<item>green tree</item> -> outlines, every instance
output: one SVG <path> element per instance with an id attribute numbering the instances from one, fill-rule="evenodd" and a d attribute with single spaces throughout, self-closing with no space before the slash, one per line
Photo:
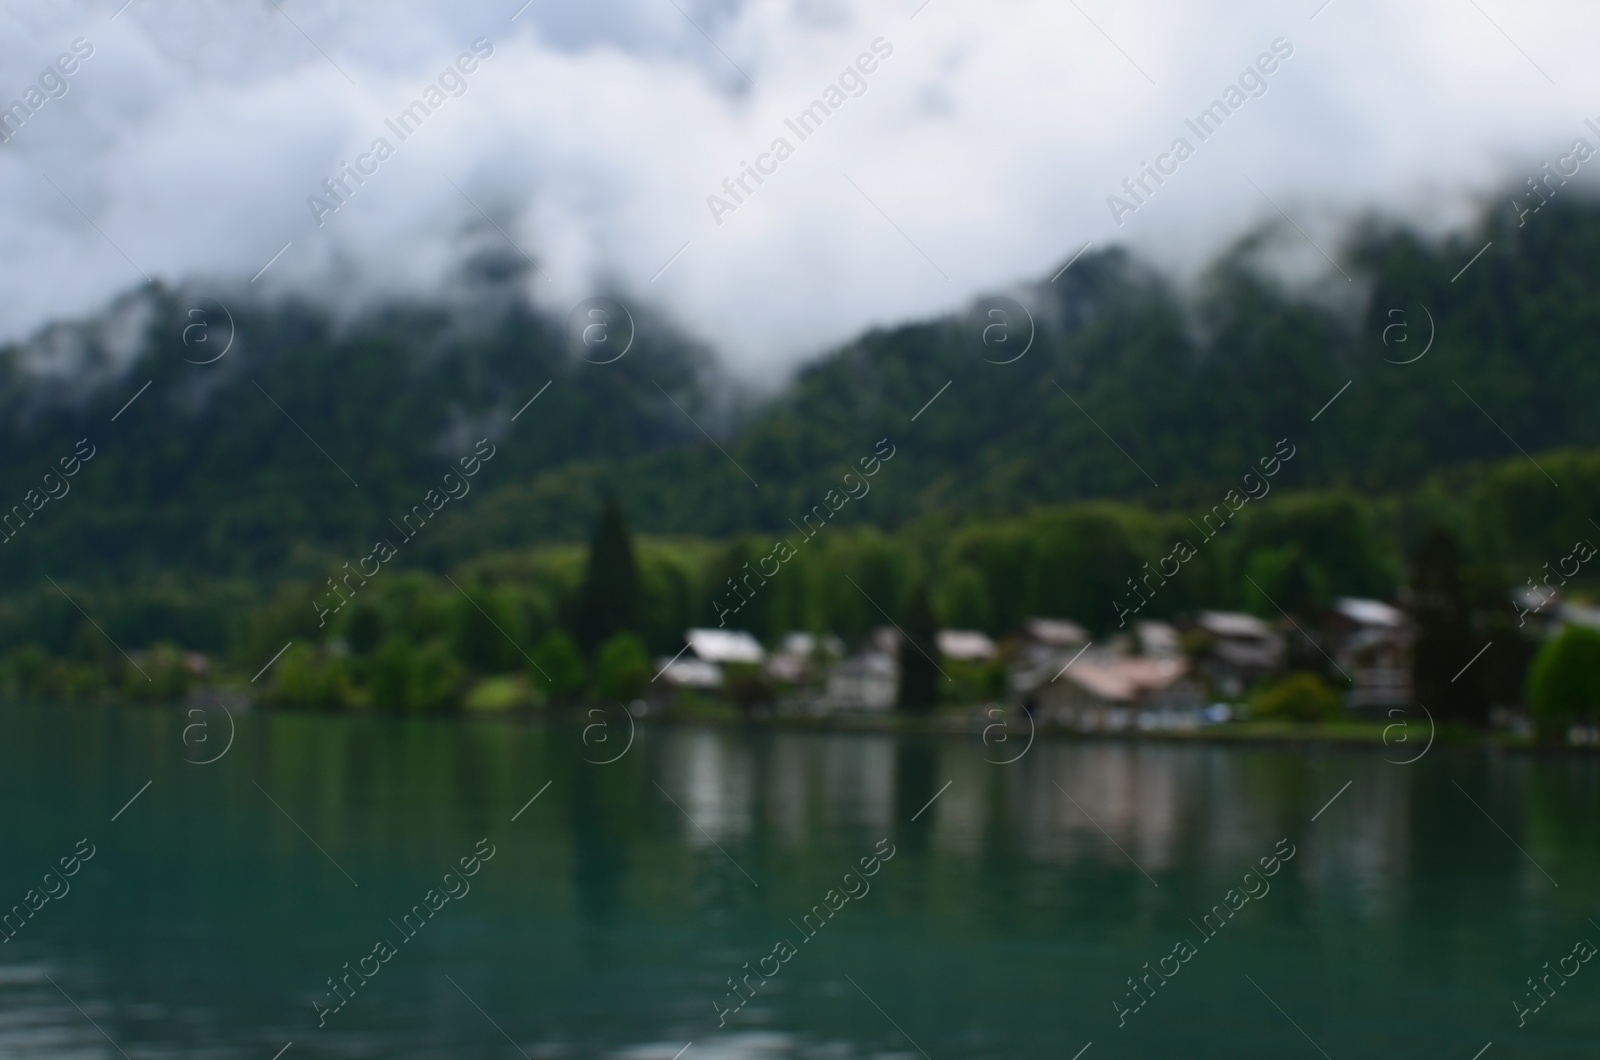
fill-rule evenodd
<path id="1" fill-rule="evenodd" d="M 1304 548 L 1296 543 L 1279 547 L 1260 549 L 1250 555 L 1247 564 L 1246 598 L 1251 600 L 1256 613 L 1265 617 L 1277 617 L 1279 606 L 1291 614 L 1309 618 L 1323 614 L 1333 600 L 1328 577 L 1321 566 L 1308 557 Z M 1252 581 L 1261 589 L 1256 591 Z"/>
<path id="2" fill-rule="evenodd" d="M 1567 628 L 1540 649 L 1529 671 L 1527 700 L 1542 739 L 1557 740 L 1572 723 L 1582 720 L 1593 720 L 1600 711 L 1600 631 L 1575 626 Z"/>
<path id="3" fill-rule="evenodd" d="M 572 704 L 580 700 L 587 683 L 584 661 L 572 639 L 563 632 L 557 631 L 548 635 L 533 651 L 530 678 L 536 686 L 544 690 L 550 702 L 560 705 Z"/>
<path id="4" fill-rule="evenodd" d="M 176 702 L 186 694 L 192 681 L 192 676 L 184 664 L 183 652 L 171 644 L 159 644 L 146 651 L 142 666 L 136 668 L 131 663 L 123 670 L 122 691 L 126 697 L 137 701 Z"/>
<path id="5" fill-rule="evenodd" d="M 898 647 L 900 677 L 898 705 L 903 710 L 920 713 L 930 711 L 937 703 L 941 676 L 938 665 L 937 622 L 925 583 L 919 581 L 912 591 L 902 626 L 905 634 Z"/>
<path id="6" fill-rule="evenodd" d="M 410 680 L 411 659 L 414 649 L 412 642 L 397 634 L 386 638 L 378 649 L 371 668 L 371 701 L 378 710 L 397 713 L 405 711 Z"/>
<path id="7" fill-rule="evenodd" d="M 384 630 L 383 614 L 378 607 L 367 601 L 360 601 L 355 603 L 345 627 L 345 632 L 351 648 L 357 654 L 366 655 L 375 650 L 382 641 Z"/>
<path id="8" fill-rule="evenodd" d="M 297 707 L 328 708 L 338 704 L 337 689 L 329 668 L 315 647 L 297 644 L 289 648 L 273 668 L 273 680 L 266 697 L 272 704 Z"/>
<path id="9" fill-rule="evenodd" d="M 443 640 L 435 639 L 425 644 L 414 656 L 406 699 L 407 708 L 414 711 L 435 712 L 446 710 L 456 705 L 461 699 L 465 674 L 464 669 Z"/>
<path id="10" fill-rule="evenodd" d="M 479 673 L 498 673 L 511 669 L 517 652 L 514 642 L 519 633 L 517 612 L 504 594 L 481 589 L 470 589 L 463 595 L 459 595 L 451 626 L 450 642 L 455 655 L 470 668 Z"/>
<path id="11" fill-rule="evenodd" d="M 990 603 L 988 587 L 980 572 L 969 565 L 961 564 L 948 572 L 939 588 L 940 611 L 948 616 L 952 626 L 956 628 L 981 630 L 993 633 L 1000 632 L 993 626 L 993 610 Z"/>
<path id="12" fill-rule="evenodd" d="M 722 665 L 723 675 L 723 692 L 740 710 L 747 717 L 760 705 L 771 701 L 774 692 L 772 682 L 761 665 L 752 663 L 727 663 Z"/>
<path id="13" fill-rule="evenodd" d="M 585 575 L 580 593 L 574 633 L 582 650 L 588 654 L 620 631 L 638 631 L 640 612 L 640 581 L 631 535 L 620 505 L 614 497 L 605 501 L 592 534 Z"/>
<path id="14" fill-rule="evenodd" d="M 651 679 L 650 660 L 643 642 L 635 634 L 619 633 L 600 647 L 596 659 L 596 683 L 600 695 L 606 699 L 626 703 L 639 696 Z"/>
<path id="15" fill-rule="evenodd" d="M 1415 628 L 1412 659 L 1415 700 L 1444 718 L 1482 723 L 1486 719 L 1487 707 L 1475 674 L 1464 682 L 1456 682 L 1458 673 L 1481 647 L 1473 638 L 1470 595 L 1461 574 L 1461 547 L 1452 533 L 1437 527 L 1428 534 L 1413 563 L 1411 575 L 1411 613 Z"/>
<path id="16" fill-rule="evenodd" d="M 466 674 L 463 667 L 442 639 L 432 639 L 420 647 L 396 634 L 387 639 L 379 650 L 372 666 L 372 699 L 377 708 L 395 712 L 438 712 L 453 706 L 460 701 Z"/>
<path id="17" fill-rule="evenodd" d="M 709 565 L 709 576 L 711 604 L 703 614 L 716 616 L 729 628 L 749 631 L 759 639 L 770 639 L 779 632 L 774 628 L 773 609 L 777 596 L 775 588 L 759 570 L 759 560 L 768 555 L 771 546 L 755 539 L 741 537 L 730 543 Z"/>

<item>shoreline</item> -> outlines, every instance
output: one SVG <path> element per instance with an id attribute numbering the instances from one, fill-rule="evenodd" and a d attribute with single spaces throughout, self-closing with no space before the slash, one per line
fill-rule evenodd
<path id="1" fill-rule="evenodd" d="M 1414 761 L 1422 756 L 1410 754 L 1414 741 L 1402 738 L 1387 742 L 1384 734 L 1399 724 L 1360 720 L 1308 723 L 1277 721 L 1229 721 L 1190 729 L 1083 731 L 1055 725 L 1038 725 L 1030 736 L 1013 715 L 1003 724 L 986 714 L 987 708 L 976 706 L 916 717 L 890 712 L 848 715 L 773 714 L 743 717 L 732 710 L 698 710 L 688 714 L 652 711 L 630 715 L 635 724 L 646 727 L 707 727 L 784 732 L 843 733 L 961 739 L 990 744 L 986 734 L 996 727 L 1004 728 L 1004 739 L 994 739 L 993 747 L 1015 740 L 1030 745 L 1034 742 L 1115 741 L 1164 745 L 1220 745 L 1246 747 L 1307 748 L 1315 746 L 1381 750 Z M 585 727 L 605 704 L 582 704 L 559 708 L 517 708 L 500 711 L 457 710 L 419 714 L 363 709 L 332 712 L 310 708 L 262 707 L 226 687 L 193 692 L 189 699 L 164 705 L 144 702 L 66 704 L 18 699 L 9 703 L 50 707 L 87 706 L 165 710 L 217 706 L 250 716 L 313 716 L 383 721 L 428 721 Z M 1600 746 L 1545 743 L 1501 729 L 1478 729 L 1462 724 L 1439 724 L 1426 747 L 1475 748 L 1505 752 L 1600 754 Z"/>

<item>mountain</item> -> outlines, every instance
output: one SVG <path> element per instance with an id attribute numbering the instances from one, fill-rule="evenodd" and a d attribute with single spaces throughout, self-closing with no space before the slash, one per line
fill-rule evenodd
<path id="1" fill-rule="evenodd" d="M 316 567 L 323 552 L 362 548 L 398 520 L 485 438 L 495 454 L 461 489 L 486 494 L 577 461 L 619 461 L 681 449 L 700 434 L 673 401 L 715 425 L 728 415 L 715 368 L 705 352 L 644 320 L 630 355 L 602 370 L 572 355 L 560 325 L 517 306 L 498 306 L 487 317 L 458 306 L 399 307 L 347 324 L 303 303 L 268 307 L 151 287 L 132 296 L 107 319 L 53 330 L 34 343 L 0 352 L 0 442 L 8 456 L 0 473 L 0 497 L 14 508 L 3 578 L 11 585 L 50 573 L 120 578 L 180 569 L 222 576 L 271 576 Z M 93 455 L 71 479 L 44 480 L 82 439 Z M 108 336 L 132 328 L 137 353 L 120 353 Z M 70 370 L 42 373 L 35 367 L 47 353 Z M 67 491 L 30 514 L 40 496 Z"/>
<path id="2" fill-rule="evenodd" d="M 1354 228 L 1336 257 L 1351 281 L 1335 300 L 1278 282 L 1273 255 L 1291 233 L 1251 232 L 1185 290 L 1121 248 L 1084 255 L 1056 277 L 1016 288 L 1005 344 L 979 338 L 997 319 L 984 311 L 871 331 L 820 358 L 767 403 L 745 403 L 705 350 L 634 305 L 635 343 L 618 361 L 578 357 L 568 326 L 505 297 L 446 297 L 343 321 L 307 304 L 266 304 L 225 293 L 226 305 L 160 286 L 134 292 L 98 320 L 58 326 L 0 354 L 0 500 L 12 514 L 0 584 L 14 587 L 51 577 L 111 581 L 149 579 L 163 572 L 265 580 L 320 571 L 330 557 L 362 555 L 485 438 L 495 454 L 409 552 L 406 561 L 436 566 L 493 549 L 584 537 L 603 496 L 614 492 L 644 533 L 713 536 L 790 528 L 882 444 L 894 450 L 860 503 L 845 504 L 837 520 L 891 527 L 922 521 L 947 525 L 1085 498 L 1122 499 L 1172 511 L 1213 505 L 1282 443 L 1296 452 L 1277 488 L 1408 489 L 1430 473 L 1557 447 L 1600 447 L 1600 366 L 1589 353 L 1600 314 L 1600 205 L 1568 198 L 1518 228 L 1510 211 L 1487 211 L 1472 230 L 1439 243 L 1373 220 Z M 94 454 L 69 481 L 58 474 L 82 440 Z M 224 357 L 211 359 L 230 329 L 235 341 Z"/>
<path id="3" fill-rule="evenodd" d="M 1287 489 L 1347 486 L 1367 493 L 1409 488 L 1432 472 L 1553 448 L 1599 446 L 1600 365 L 1587 352 L 1600 316 L 1600 204 L 1572 201 L 1520 230 L 1509 216 L 1487 211 L 1475 229 L 1439 244 L 1371 221 L 1353 232 L 1342 256 L 1350 290 L 1336 305 L 1273 281 L 1268 232 L 1242 239 L 1187 293 L 1120 249 L 1084 256 L 1058 277 L 1011 292 L 1028 309 L 1037 333 L 1019 361 L 977 342 L 987 320 L 956 316 L 868 333 L 813 364 L 717 451 L 708 444 L 616 462 L 585 461 L 500 491 L 460 533 L 463 550 L 510 544 L 518 532 L 578 539 L 602 478 L 620 485 L 637 525 L 659 533 L 727 534 L 750 529 L 782 530 L 811 509 L 880 438 L 898 447 L 895 463 L 873 482 L 871 502 L 847 505 L 836 518 L 893 527 L 920 518 L 950 521 L 1017 513 L 1041 504 L 1110 497 L 1173 510 L 1214 504 L 1283 439 L 1297 452 Z"/>

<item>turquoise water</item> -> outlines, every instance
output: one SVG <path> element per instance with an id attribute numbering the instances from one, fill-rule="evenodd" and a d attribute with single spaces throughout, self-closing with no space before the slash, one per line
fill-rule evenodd
<path id="1" fill-rule="evenodd" d="M 1389 765 L 1379 752 L 1041 741 L 1011 765 L 983 742 L 671 727 L 609 729 L 282 716 L 241 717 L 225 755 L 228 720 L 213 714 L 204 734 L 180 710 L 0 707 L 0 804 L 5 810 L 0 906 L 39 904 L 0 948 L 0 1057 L 274 1057 L 414 1057 L 580 1057 L 699 1058 L 810 1057 L 1099 1057 L 1460 1057 L 1592 1057 L 1600 1051 L 1600 965 L 1569 958 L 1576 943 L 1600 940 L 1600 764 L 1596 758 L 1432 751 L 1414 765 Z M 1533 1013 L 1526 980 L 1566 956 L 1571 973 Z M 738 1010 L 729 985 L 750 962 L 752 996 Z M 1143 1007 L 1130 990 L 1129 977 L 1151 974 Z M 1244 878 L 1265 856 L 1274 875 Z M 74 875 L 45 877 L 64 857 Z"/>

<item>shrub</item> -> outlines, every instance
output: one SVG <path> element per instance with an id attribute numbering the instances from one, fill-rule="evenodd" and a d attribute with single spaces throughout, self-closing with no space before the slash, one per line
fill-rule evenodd
<path id="1" fill-rule="evenodd" d="M 1575 721 L 1594 717 L 1600 708 L 1600 631 L 1581 627 L 1569 627 L 1541 647 L 1530 668 L 1527 689 L 1527 701 L 1542 739 L 1557 739 Z"/>
<path id="2" fill-rule="evenodd" d="M 527 705 L 531 700 L 528 687 L 522 677 L 514 675 L 485 678 L 472 687 L 465 697 L 464 705 L 468 711 L 488 713 L 506 711 Z"/>
<path id="3" fill-rule="evenodd" d="M 316 648 L 308 645 L 295 645 L 288 649 L 273 668 L 273 678 L 266 695 L 268 702 L 276 705 L 310 707 L 327 707 L 335 705 L 337 698 L 335 681 Z"/>
<path id="4" fill-rule="evenodd" d="M 587 682 L 584 662 L 571 638 L 561 632 L 555 632 L 546 637 L 533 651 L 530 678 L 538 688 L 543 689 L 552 703 L 569 704 L 580 700 Z"/>
<path id="5" fill-rule="evenodd" d="M 149 650 L 137 668 L 130 663 L 123 671 L 122 690 L 124 697 L 135 701 L 175 702 L 183 698 L 191 683 L 192 676 L 186 668 L 182 652 L 172 645 L 160 644 Z"/>
<path id="6" fill-rule="evenodd" d="M 598 692 L 606 699 L 626 703 L 639 696 L 650 682 L 651 673 L 649 656 L 642 641 L 632 633 L 619 633 L 601 646 L 596 658 L 596 673 Z"/>
<path id="7" fill-rule="evenodd" d="M 439 711 L 456 704 L 460 696 L 465 671 L 442 640 L 435 639 L 420 647 L 398 635 L 386 639 L 372 665 L 372 702 L 380 709 L 392 711 Z"/>
<path id="8" fill-rule="evenodd" d="M 428 641 L 413 657 L 411 677 L 406 703 L 409 709 L 423 711 L 440 711 L 455 706 L 460 699 L 465 671 L 442 639 Z"/>
<path id="9" fill-rule="evenodd" d="M 1300 672 L 1291 674 L 1281 681 L 1260 690 L 1252 699 L 1253 715 L 1263 718 L 1278 718 L 1304 722 L 1328 720 L 1337 717 L 1341 712 L 1341 703 L 1337 694 L 1318 676 L 1311 673 Z"/>
<path id="10" fill-rule="evenodd" d="M 722 692 L 747 716 L 758 706 L 770 702 L 775 694 L 772 684 L 761 665 L 752 663 L 724 663 L 722 667 L 724 677 Z"/>

